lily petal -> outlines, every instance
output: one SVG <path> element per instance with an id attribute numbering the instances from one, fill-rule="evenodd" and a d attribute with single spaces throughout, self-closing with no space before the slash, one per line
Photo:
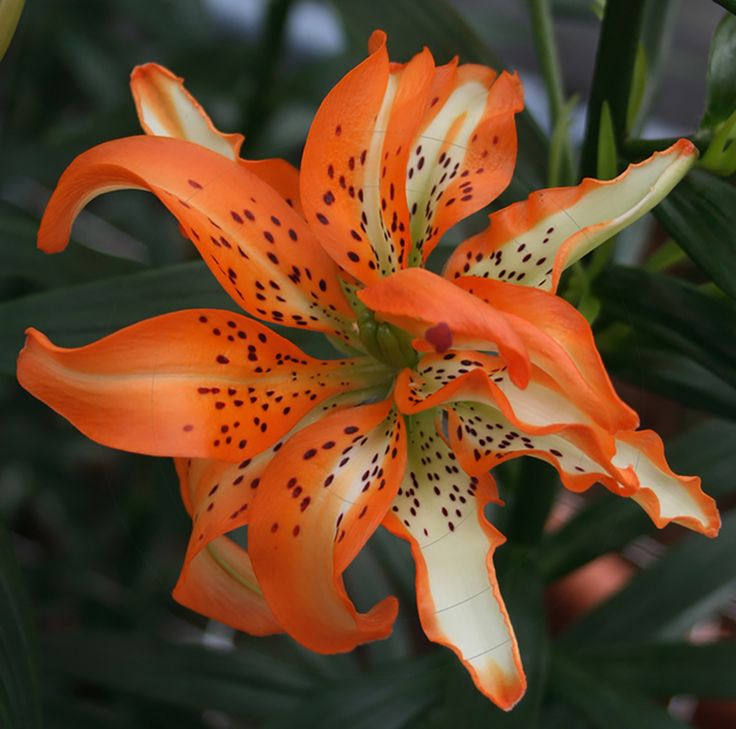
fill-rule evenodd
<path id="1" fill-rule="evenodd" d="M 178 220 L 181 227 L 199 250 L 210 269 L 235 301 L 255 316 L 280 324 L 326 332 L 347 339 L 348 325 L 344 318 L 353 314 L 339 286 L 336 266 L 323 251 L 305 222 L 272 188 L 243 166 L 198 145 L 176 139 L 140 136 L 117 140 L 100 145 L 80 155 L 63 174 L 51 198 L 41 223 L 38 238 L 39 247 L 48 253 L 62 251 L 68 242 L 72 224 L 80 210 L 97 195 L 116 189 L 146 189 L 154 193 Z"/>
<path id="2" fill-rule="evenodd" d="M 250 634 L 259 635 L 283 631 L 266 602 L 254 572 L 248 553 L 225 534 L 249 523 L 252 503 L 266 467 L 292 435 L 333 411 L 355 406 L 364 400 L 366 392 L 342 393 L 309 412 L 289 433 L 268 449 L 239 463 L 232 463 L 209 459 L 175 459 L 183 503 L 193 521 L 193 528 L 180 578 L 174 591 L 174 598 L 187 607 Z"/>
<path id="3" fill-rule="evenodd" d="M 631 165 L 614 180 L 604 181 L 586 178 L 579 186 L 536 191 L 525 201 L 513 204 L 491 215 L 489 228 L 460 245 L 451 256 L 446 267 L 445 276 L 453 280 L 468 275 L 501 280 L 511 283 L 537 287 L 554 292 L 557 287 L 562 271 L 656 206 L 674 187 L 691 167 L 697 156 L 697 150 L 690 141 L 682 139 L 666 150 L 654 154 L 643 162 Z"/>
<path id="4" fill-rule="evenodd" d="M 427 112 L 412 145 L 406 183 L 408 204 L 411 216 L 411 232 L 418 261 L 426 260 L 446 230 L 494 200 L 510 184 L 516 160 L 517 142 L 514 116 L 523 109 L 523 90 L 519 76 L 503 72 L 499 75 L 484 66 L 452 64 L 437 69 Z"/>
<path id="5" fill-rule="evenodd" d="M 367 284 L 407 266 L 411 255 L 414 264 L 427 257 L 446 229 L 492 200 L 510 183 L 516 153 L 514 114 L 523 108 L 521 85 L 517 77 L 476 65 L 458 66 L 456 61 L 437 69 L 427 48 L 405 64 L 389 64 L 385 34 L 377 30 L 370 40 L 371 55 L 340 81 L 323 102 L 310 129 L 302 162 L 302 197 L 308 221 L 337 263 L 359 280 Z"/>
<path id="6" fill-rule="evenodd" d="M 529 362 L 527 350 L 521 338 L 505 315 L 474 296 L 463 291 L 443 278 L 423 269 L 411 268 L 394 274 L 379 282 L 357 292 L 361 301 L 384 319 L 429 342 L 425 347 L 432 349 L 432 333 L 439 324 L 449 329 L 456 347 L 459 341 L 483 342 L 498 350 L 508 366 L 512 380 L 523 387 L 529 380 Z"/>
<path id="7" fill-rule="evenodd" d="M 193 142 L 220 154 L 232 160 L 237 160 L 244 138 L 242 134 L 225 134 L 217 130 L 203 108 L 186 89 L 182 79 L 164 67 L 154 63 L 149 63 L 135 67 L 131 74 L 130 84 L 140 123 L 145 132 L 150 135 L 176 138 Z"/>
<path id="8" fill-rule="evenodd" d="M 484 508 L 488 502 L 497 500 L 493 479 L 487 473 L 474 478 L 458 468 L 455 456 L 435 430 L 433 411 L 409 418 L 408 426 L 408 459 L 406 476 L 384 525 L 394 533 L 410 543 L 416 566 L 417 601 L 422 627 L 430 639 L 452 649 L 469 672 L 478 688 L 501 708 L 509 710 L 521 699 L 526 687 L 526 682 L 514 633 L 500 593 L 493 565 L 494 550 L 506 540 L 484 517 Z"/>
<path id="9" fill-rule="evenodd" d="M 374 383 L 375 365 L 364 359 L 320 361 L 307 356 L 293 344 L 251 319 L 220 310 L 188 310 L 156 317 L 131 326 L 82 348 L 66 349 L 53 345 L 43 334 L 31 329 L 18 363 L 19 384 L 69 420 L 88 437 L 107 446 L 152 455 L 195 457 L 239 461 L 271 446 L 310 410 L 337 393 L 359 389 Z"/>
<path id="10" fill-rule="evenodd" d="M 255 571 L 267 601 L 279 621 L 290 635 L 310 649 L 325 653 L 348 651 L 363 642 L 383 638 L 389 634 L 397 609 L 396 598 L 387 598 L 364 614 L 358 613 L 346 593 L 341 575 L 383 519 L 399 487 L 406 461 L 405 437 L 402 418 L 392 410 L 390 400 L 335 413 L 293 435 L 263 473 L 264 489 L 259 489 L 254 502 L 249 532 L 249 548 Z"/>
<path id="11" fill-rule="evenodd" d="M 423 357 L 415 371 L 403 370 L 395 386 L 396 403 L 404 413 L 418 413 L 449 404 L 450 440 L 465 469 L 477 477 L 505 460 L 523 454 L 537 455 L 557 466 L 565 486 L 575 491 L 581 491 L 600 481 L 617 494 L 634 492 L 639 484 L 632 472 L 617 468 L 612 460 L 616 450 L 613 436 L 596 425 L 544 372 L 534 367 L 529 384 L 523 390 L 510 382 L 505 368 L 495 358 L 475 352 L 463 351 Z M 465 438 L 465 420 L 469 423 Z"/>
<path id="12" fill-rule="evenodd" d="M 700 478 L 693 476 L 679 476 L 672 471 L 667 463 L 662 442 L 658 435 L 652 431 L 644 430 L 618 434 L 617 451 L 613 461 L 620 466 L 631 464 L 639 479 L 642 488 L 631 497 L 645 510 L 657 527 L 662 528 L 671 521 L 711 537 L 717 536 L 721 522 L 715 500 L 702 491 Z"/>
<path id="13" fill-rule="evenodd" d="M 592 419 L 611 432 L 636 428 L 639 423 L 638 415 L 622 401 L 614 389 L 597 349 L 590 325 L 580 312 L 562 298 L 534 288 L 512 286 L 498 281 L 468 276 L 456 281 L 457 285 L 506 315 L 527 346 L 531 361 L 545 371 Z"/>
<path id="14" fill-rule="evenodd" d="M 174 599 L 182 605 L 198 613 L 219 621 L 248 634 L 261 636 L 284 632 L 264 599 L 253 570 L 248 553 L 230 538 L 224 536 L 216 539 L 184 565 L 173 594 Z"/>

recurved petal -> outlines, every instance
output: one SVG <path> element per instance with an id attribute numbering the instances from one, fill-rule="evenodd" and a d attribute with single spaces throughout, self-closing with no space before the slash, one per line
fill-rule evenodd
<path id="1" fill-rule="evenodd" d="M 505 315 L 477 297 L 466 292 L 442 278 L 424 269 L 411 268 L 396 273 L 377 283 L 356 292 L 361 301 L 382 318 L 416 336 L 420 347 L 431 350 L 437 346 L 437 332 L 442 331 L 442 350 L 447 349 L 445 345 L 458 346 L 470 342 L 498 350 L 508 366 L 512 380 L 523 387 L 529 380 L 529 356 L 524 342 Z"/>
<path id="2" fill-rule="evenodd" d="M 408 224 L 403 184 L 407 148 L 397 154 L 396 147 L 401 144 L 395 123 L 411 126 L 416 123 L 417 108 L 421 107 L 423 90 L 431 79 L 431 56 L 424 54 L 398 74 L 391 74 L 384 34 L 378 32 L 371 38 L 371 55 L 345 76 L 324 99 L 314 119 L 307 138 L 301 165 L 301 195 L 306 217 L 325 248 L 338 264 L 361 282 L 374 281 L 406 264 Z M 395 98 L 408 113 L 406 120 L 391 114 Z M 393 145 L 390 156 L 383 148 L 388 137 Z M 399 76 L 411 80 L 411 84 L 399 84 Z M 393 118 L 394 128 L 387 132 Z"/>
<path id="3" fill-rule="evenodd" d="M 117 189 L 146 189 L 154 193 L 177 219 L 183 232 L 190 237 L 212 272 L 236 302 L 255 316 L 284 325 L 323 331 L 347 339 L 349 327 L 345 320 L 353 315 L 339 285 L 336 266 L 322 249 L 306 223 L 275 190 L 242 165 L 201 146 L 177 139 L 141 136 L 117 140 L 100 145 L 80 155 L 63 174 L 51 198 L 41 223 L 38 238 L 39 248 L 50 253 L 63 250 L 68 242 L 72 224 L 83 207 L 99 194 Z"/>
<path id="4" fill-rule="evenodd" d="M 655 207 L 684 176 L 697 157 L 697 150 L 691 142 L 682 138 L 668 149 L 653 155 L 641 163 L 631 165 L 614 180 L 602 181 L 586 178 L 579 186 L 542 190 L 532 193 L 526 201 L 515 203 L 491 215 L 489 228 L 460 245 L 449 259 L 444 275 L 451 279 L 458 279 L 467 275 L 488 278 L 555 291 L 562 271 L 599 245 Z"/>
<path id="5" fill-rule="evenodd" d="M 251 634 L 260 635 L 283 631 L 266 603 L 253 570 L 249 554 L 226 535 L 250 522 L 253 499 L 262 482 L 263 472 L 291 435 L 323 417 L 328 413 L 364 402 L 365 393 L 344 393 L 324 402 L 301 419 L 293 429 L 267 450 L 237 463 L 208 459 L 175 459 L 183 503 L 192 520 L 192 532 L 184 564 L 174 594 L 175 599 L 190 609 Z"/>
<path id="6" fill-rule="evenodd" d="M 238 159 L 240 148 L 244 140 L 242 134 L 225 134 L 218 131 L 202 107 L 185 88 L 183 80 L 164 67 L 154 63 L 149 63 L 134 67 L 130 80 L 132 92 L 141 126 L 146 133 L 151 135 L 176 138 L 190 141 L 210 149 L 232 160 Z"/>
<path id="7" fill-rule="evenodd" d="M 69 349 L 54 346 L 43 334 L 31 329 L 17 365 L 20 385 L 72 422 L 84 434 L 103 445 L 141 453 L 240 461 L 272 445 L 308 412 L 336 393 L 360 389 L 374 382 L 375 367 L 364 359 L 320 361 L 307 356 L 293 344 L 253 320 L 220 310 L 188 310 L 156 317 L 131 326 L 84 347 Z"/>
<path id="8" fill-rule="evenodd" d="M 508 185 L 512 177 L 516 159 L 517 141 L 514 116 L 523 109 L 523 89 L 518 76 L 503 72 L 499 75 L 484 66 L 451 64 L 437 69 L 426 112 L 410 149 L 406 180 L 407 200 L 411 218 L 410 230 L 418 261 L 425 260 L 449 228 L 494 200 Z"/>
<path id="9" fill-rule="evenodd" d="M 211 542 L 201 551 L 184 565 L 173 594 L 174 599 L 184 606 L 198 613 L 226 624 L 238 630 L 258 636 L 284 632 L 264 599 L 253 570 L 248 553 L 230 538 L 223 536 Z"/>
<path id="10" fill-rule="evenodd" d="M 565 486 L 574 491 L 582 491 L 599 481 L 616 495 L 632 497 L 648 514 L 658 528 L 673 521 L 710 537 L 717 536 L 720 519 L 714 500 L 702 491 L 699 478 L 678 476 L 672 472 L 665 459 L 661 439 L 651 431 L 628 431 L 617 434 L 611 447 L 608 436 L 594 430 L 568 426 L 541 434 L 525 431 L 491 406 L 466 401 L 454 403 L 449 409 L 448 430 L 451 442 L 461 464 L 471 473 L 479 473 L 511 458 L 528 455 L 548 461 L 556 467 Z"/>
<path id="11" fill-rule="evenodd" d="M 498 281 L 476 277 L 464 277 L 455 282 L 462 288 L 506 315 L 526 345 L 532 362 L 546 372 L 571 400 L 594 421 L 611 432 L 638 427 L 638 415 L 622 401 L 614 389 L 597 349 L 590 325 L 576 309 L 563 299 L 550 293 L 533 288 L 512 286 Z"/>
<path id="12" fill-rule="evenodd" d="M 484 506 L 497 499 L 494 481 L 487 472 L 476 477 L 470 476 L 458 467 L 455 456 L 435 430 L 435 413 L 428 411 L 408 419 L 408 461 L 404 480 L 384 525 L 409 543 L 416 563 L 417 604 L 423 629 L 430 639 L 452 649 L 466 668 L 479 689 L 500 707 L 509 711 L 519 700 L 527 687 L 514 633 L 500 593 L 493 565 L 494 550 L 506 540 L 484 517 Z"/>
<path id="13" fill-rule="evenodd" d="M 387 401 L 349 409 L 333 414 L 295 434 L 283 447 L 265 470 L 253 507 L 249 531 L 249 548 L 255 571 L 267 601 L 280 623 L 289 634 L 310 649 L 325 653 L 348 651 L 360 643 L 385 637 L 389 634 L 397 609 L 395 598 L 387 598 L 364 614 L 358 613 L 347 595 L 341 575 L 383 519 L 399 486 L 406 461 L 405 433 L 402 419 Z"/>
<path id="14" fill-rule="evenodd" d="M 715 500 L 702 491 L 700 478 L 695 476 L 681 476 L 674 473 L 667 463 L 662 442 L 655 432 L 648 430 L 620 433 L 616 439 L 617 451 L 613 461 L 621 468 L 629 467 L 633 468 L 640 482 L 640 488 L 632 497 L 648 514 L 657 527 L 662 528 L 671 521 L 711 537 L 717 536 L 721 522 Z"/>

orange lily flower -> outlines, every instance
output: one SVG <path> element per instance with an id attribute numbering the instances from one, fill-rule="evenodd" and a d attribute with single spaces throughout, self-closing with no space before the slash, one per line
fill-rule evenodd
<path id="1" fill-rule="evenodd" d="M 80 155 L 63 174 L 41 223 L 38 246 L 49 253 L 64 249 L 76 215 L 93 197 L 117 188 L 148 189 L 170 210 L 221 284 L 249 315 L 270 323 L 322 332 L 351 354 L 340 360 L 315 360 L 256 319 L 218 310 L 184 310 L 144 321 L 81 348 L 62 349 L 31 328 L 17 367 L 19 382 L 96 442 L 120 449 L 175 458 L 185 506 L 193 519 L 192 535 L 174 598 L 194 610 L 257 636 L 284 631 L 312 650 L 332 654 L 389 635 L 398 608 L 393 596 L 359 614 L 346 592 L 341 575 L 380 524 L 408 542 L 415 560 L 418 615 L 429 639 L 453 649 L 483 693 L 505 710 L 522 698 L 526 683 L 514 633 L 496 581 L 492 553 L 505 539 L 486 519 L 483 507 L 500 499 L 489 469 L 508 459 L 528 454 L 554 464 L 567 488 L 581 492 L 596 482 L 639 503 L 659 528 L 672 521 L 714 537 L 720 524 L 715 502 L 701 491 L 699 478 L 674 475 L 666 463 L 661 440 L 651 431 L 637 431 L 638 417 L 614 392 L 585 319 L 555 293 L 562 270 L 656 205 L 689 169 L 697 153 L 685 139 L 606 182 L 585 179 L 578 187 L 544 190 L 491 215 L 488 229 L 457 247 L 442 277 L 420 267 L 448 228 L 496 198 L 511 180 L 517 148 L 514 117 L 522 108 L 522 86 L 517 76 L 454 61 L 437 67 L 426 49 L 404 64 L 389 63 L 383 32 L 371 37 L 369 56 L 338 83 L 322 103 L 309 133 L 300 173 L 282 160 L 247 161 L 238 156 L 243 136 L 221 134 L 176 76 L 154 64 L 134 69 L 131 86 L 145 135 L 107 142 Z M 226 535 L 248 524 L 247 552 Z"/>

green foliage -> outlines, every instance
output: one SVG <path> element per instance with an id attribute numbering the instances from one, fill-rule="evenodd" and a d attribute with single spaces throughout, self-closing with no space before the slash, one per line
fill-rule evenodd
<path id="1" fill-rule="evenodd" d="M 105 139 L 136 133 L 137 124 L 126 83 L 132 65 L 154 59 L 180 73 L 223 130 L 245 132 L 248 157 L 284 156 L 296 164 L 310 117 L 329 87 L 363 54 L 369 33 L 378 26 L 388 31 L 391 57 L 404 61 L 426 44 L 441 63 L 453 57 L 503 68 L 512 36 L 528 51 L 533 35 L 477 4 L 432 0 L 334 0 L 327 4 L 348 38 L 345 50 L 331 57 L 312 56 L 292 43 L 289 22 L 296 2 L 271 2 L 261 36 L 240 35 L 216 21 L 200 0 L 82 0 L 73 3 L 29 2 L 0 71 L 0 98 L 3 162 L 0 198 L 0 516 L 10 530 L 0 529 L 0 726 L 55 729 L 159 729 L 163 727 L 381 727 L 385 729 L 441 729 L 454 726 L 517 729 L 674 729 L 685 726 L 661 701 L 675 695 L 734 699 L 734 640 L 700 646 L 686 642 L 689 629 L 701 619 L 715 617 L 733 594 L 736 571 L 736 523 L 733 512 L 736 426 L 736 193 L 730 179 L 736 106 L 735 17 L 725 16 L 712 39 L 703 123 L 695 138 L 709 171 L 695 169 L 654 212 L 673 241 L 657 249 L 651 226 L 621 236 L 591 263 L 583 260 L 567 277 L 568 294 L 594 322 L 597 341 L 613 376 L 634 386 L 625 396 L 668 427 L 667 455 L 676 472 L 698 474 L 725 511 L 723 533 L 713 541 L 670 526 L 662 537 L 636 504 L 599 489 L 572 502 L 576 513 L 558 526 L 561 485 L 554 470 L 537 461 L 507 463 L 497 473 L 507 505 L 491 514 L 509 541 L 496 553 L 500 585 L 519 639 L 530 688 L 517 709 L 505 715 L 479 694 L 451 651 L 426 642 L 416 615 L 413 562 L 404 543 L 380 531 L 346 576 L 351 594 L 368 605 L 391 591 L 403 605 L 392 638 L 345 655 L 321 657 L 283 637 L 256 639 L 232 633 L 176 605 L 171 597 L 189 529 L 171 463 L 98 448 L 20 390 L 12 376 L 26 326 L 38 327 L 61 345 L 80 345 L 155 314 L 191 307 L 236 308 L 180 237 L 161 207 L 139 193 L 105 196 L 78 222 L 68 251 L 49 257 L 34 249 L 38 219 L 52 185 L 75 154 Z M 519 167 L 502 203 L 525 197 L 533 188 L 577 182 L 570 161 L 580 151 L 582 173 L 612 178 L 622 167 L 621 157 L 666 146 L 666 142 L 635 139 L 670 64 L 667 53 L 679 4 L 663 0 L 597 1 L 534 2 L 539 19 L 533 36 L 556 113 L 550 140 L 528 111 L 519 116 Z M 597 559 L 656 538 L 661 556 L 589 613 L 573 617 L 564 632 L 548 625 L 547 587 Z M 598 32 L 597 11 L 603 20 L 588 107 L 588 127 L 580 150 L 572 149 L 574 99 L 568 100 L 554 41 L 555 19 L 565 16 Z M 304 333 L 288 335 L 313 355 L 331 356 L 333 350 Z M 637 252 L 627 267 L 611 264 L 625 244 Z M 443 253 L 472 229 L 472 223 L 444 241 Z M 0 49 L 8 39 L 1 12 L 11 6 L 0 1 Z M 719 0 L 724 9 L 736 12 L 733 0 Z"/>

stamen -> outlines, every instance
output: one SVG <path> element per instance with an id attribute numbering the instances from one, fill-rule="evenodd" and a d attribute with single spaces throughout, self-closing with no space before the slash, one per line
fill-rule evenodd
<path id="1" fill-rule="evenodd" d="M 434 348 L 437 353 L 441 354 L 445 352 L 452 346 L 453 340 L 452 332 L 449 326 L 446 322 L 441 322 L 427 329 L 425 333 L 425 338 Z"/>

